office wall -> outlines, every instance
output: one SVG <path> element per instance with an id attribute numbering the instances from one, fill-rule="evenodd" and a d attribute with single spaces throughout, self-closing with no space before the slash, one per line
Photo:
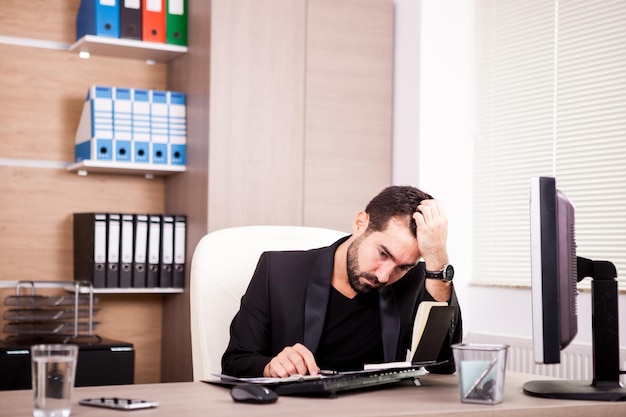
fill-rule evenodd
<path id="1" fill-rule="evenodd" d="M 164 208 L 164 179 L 145 180 L 142 176 L 90 174 L 84 178 L 66 171 L 66 167 L 74 158 L 74 133 L 79 121 L 87 89 L 91 84 L 159 89 L 166 87 L 166 68 L 164 64 L 149 66 L 141 61 L 93 56 L 88 60 L 79 59 L 76 54 L 54 48 L 75 42 L 75 16 L 81 0 L 28 1 L 18 0 L 1 0 L 0 5 L 0 36 L 36 42 L 34 47 L 0 42 L 0 124 L 2 128 L 0 146 L 0 285 L 17 280 L 73 280 L 72 213 L 96 211 L 111 212 L 162 212 Z M 96 333 L 100 336 L 134 343 L 136 351 L 135 382 L 159 382 L 160 376 L 162 295 L 99 295 Z M 13 294 L 15 290 L 1 290 L 0 298 Z M 0 316 L 5 307 L 0 305 Z"/>
<path id="2" fill-rule="evenodd" d="M 443 200 L 448 211 L 450 226 L 449 243 L 450 257 L 456 268 L 455 285 L 463 309 L 464 333 L 482 333 L 530 338 L 532 334 L 530 290 L 526 288 L 483 287 L 470 285 L 472 216 L 472 199 L 477 198 L 472 192 L 473 92 L 473 3 L 465 0 L 396 0 L 396 59 L 395 88 L 396 92 L 394 130 L 394 183 L 411 182 L 431 192 Z M 591 344 L 591 295 L 587 292 L 579 295 L 579 331 L 575 344 Z M 626 346 L 626 319 L 620 322 L 620 347 Z M 626 294 L 619 294 L 619 304 L 622 310 L 626 309 Z"/>

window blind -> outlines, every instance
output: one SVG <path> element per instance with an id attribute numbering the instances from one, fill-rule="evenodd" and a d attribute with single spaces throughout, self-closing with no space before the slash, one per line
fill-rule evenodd
<path id="1" fill-rule="evenodd" d="M 530 286 L 529 191 L 531 176 L 555 176 L 558 188 L 568 196 L 575 206 L 577 255 L 596 260 L 607 260 L 614 263 L 619 275 L 626 276 L 626 5 L 625 1 L 551 0 L 476 0 L 476 92 L 476 131 L 474 160 L 473 283 L 494 285 Z M 626 282 L 620 279 L 620 289 L 626 289 Z"/>

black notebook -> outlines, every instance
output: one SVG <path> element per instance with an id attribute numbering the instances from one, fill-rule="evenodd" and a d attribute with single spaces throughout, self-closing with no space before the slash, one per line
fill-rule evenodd
<path id="1" fill-rule="evenodd" d="M 410 355 L 412 363 L 417 363 L 431 361 L 437 361 L 441 359 L 438 356 L 445 341 L 450 328 L 450 325 L 454 317 L 455 307 L 446 305 L 439 305 L 435 304 L 430 307 L 427 313 L 427 317 L 423 324 L 423 330 L 415 329 L 413 334 L 412 351 Z M 416 322 L 413 327 L 420 325 L 417 321 L 420 318 L 416 316 Z"/>

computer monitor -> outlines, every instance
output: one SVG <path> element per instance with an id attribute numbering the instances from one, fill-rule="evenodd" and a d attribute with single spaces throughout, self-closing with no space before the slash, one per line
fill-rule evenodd
<path id="1" fill-rule="evenodd" d="M 592 278 L 592 333 L 593 381 L 555 380 L 530 381 L 524 384 L 524 392 L 529 395 L 551 398 L 565 399 L 617 401 L 626 400 L 626 390 L 620 384 L 617 273 L 613 264 L 606 261 L 594 261 L 577 256 L 575 234 L 575 213 L 573 205 L 566 195 L 556 188 L 556 180 L 552 177 L 532 177 L 530 195 L 531 284 L 534 353 L 536 363 L 551 364 L 560 363 L 560 352 L 575 338 L 577 331 L 577 283 L 586 277 Z"/>

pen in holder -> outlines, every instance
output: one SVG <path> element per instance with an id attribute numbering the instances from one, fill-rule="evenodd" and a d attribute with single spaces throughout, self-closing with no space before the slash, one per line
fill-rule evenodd
<path id="1" fill-rule="evenodd" d="M 461 402 L 487 404 L 497 404 L 502 402 L 504 386 L 504 382 L 508 345 L 496 344 L 464 344 L 452 345 L 460 387 Z"/>
<path id="2" fill-rule="evenodd" d="M 469 389 L 467 391 L 464 396 L 464 399 L 469 399 L 486 400 L 493 399 L 495 396 L 493 391 L 495 388 L 495 379 L 490 373 L 498 362 L 499 357 L 495 356 Z M 486 379 L 488 375 L 490 379 Z"/>

